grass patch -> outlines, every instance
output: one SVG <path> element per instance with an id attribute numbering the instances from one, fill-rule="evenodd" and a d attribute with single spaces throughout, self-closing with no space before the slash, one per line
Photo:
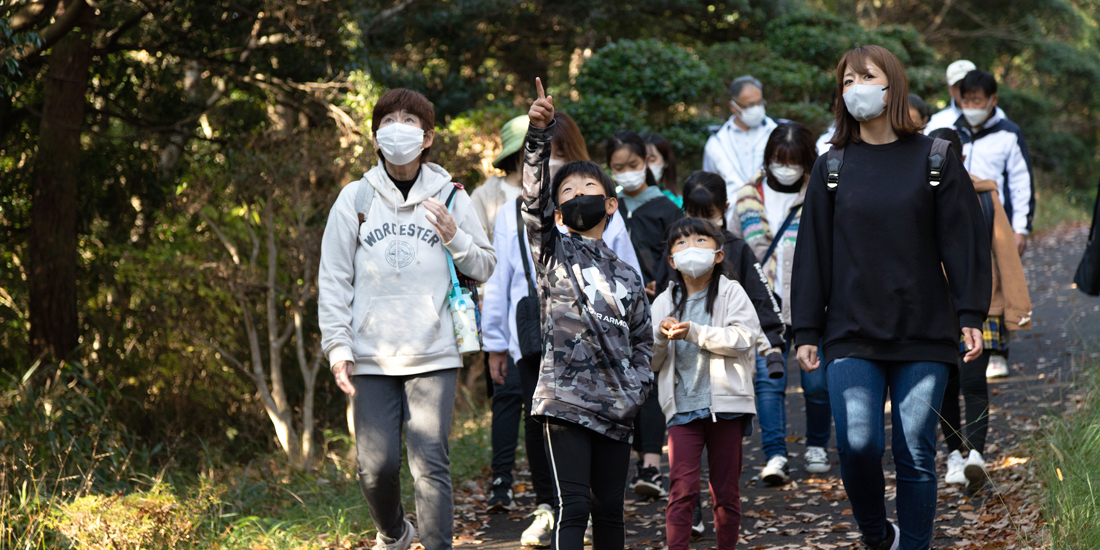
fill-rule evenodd
<path id="1" fill-rule="evenodd" d="M 1050 427 L 1038 441 L 1036 452 L 1040 473 L 1046 487 L 1044 508 L 1054 549 L 1100 549 L 1100 393 L 1100 364 L 1093 363 L 1087 370 L 1085 390 L 1078 410 L 1072 415 L 1054 418 Z"/>
<path id="2" fill-rule="evenodd" d="M 1087 190 L 1064 188 L 1051 188 L 1039 187 L 1036 193 L 1036 210 L 1033 226 L 1035 233 L 1043 233 L 1066 223 L 1086 223 L 1090 221 L 1096 197 L 1095 186 Z"/>

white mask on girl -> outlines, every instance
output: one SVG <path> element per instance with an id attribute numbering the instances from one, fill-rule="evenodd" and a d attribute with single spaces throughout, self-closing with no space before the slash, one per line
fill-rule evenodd
<path id="1" fill-rule="evenodd" d="M 663 164 L 654 166 L 653 164 L 649 165 L 649 169 L 653 174 L 656 181 L 660 181 L 663 174 Z"/>
<path id="2" fill-rule="evenodd" d="M 689 247 L 672 254 L 672 258 L 678 271 L 693 278 L 701 277 L 713 269 L 717 250 L 708 248 Z"/>
<path id="3" fill-rule="evenodd" d="M 400 123 L 394 123 L 380 129 L 376 134 L 376 139 L 385 159 L 397 166 L 404 166 L 418 159 L 423 149 L 423 141 L 425 132 L 421 127 Z"/>
<path id="4" fill-rule="evenodd" d="M 855 84 L 842 95 L 848 112 L 858 121 L 866 121 L 874 119 L 881 115 L 885 110 L 887 105 L 884 101 L 886 86 Z"/>
<path id="5" fill-rule="evenodd" d="M 799 165 L 787 165 L 776 163 L 770 163 L 769 168 L 770 172 L 781 185 L 789 186 L 801 179 L 804 173 L 804 168 Z"/>
<path id="6" fill-rule="evenodd" d="M 645 169 L 642 170 L 623 172 L 613 176 L 614 181 L 622 186 L 625 192 L 633 192 L 639 189 L 646 182 L 646 172 Z"/>

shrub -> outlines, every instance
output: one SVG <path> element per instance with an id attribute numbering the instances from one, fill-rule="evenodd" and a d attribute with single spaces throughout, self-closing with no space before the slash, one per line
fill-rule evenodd
<path id="1" fill-rule="evenodd" d="M 622 40 L 607 44 L 585 62 L 576 78 L 576 87 L 581 96 L 594 95 L 618 99 L 637 106 L 645 106 L 651 110 L 659 111 L 679 103 L 692 103 L 705 97 L 713 90 L 708 67 L 694 54 L 677 45 L 653 39 L 645 40 Z"/>
<path id="2" fill-rule="evenodd" d="M 182 500 L 161 484 L 157 484 L 147 491 L 125 495 L 105 496 L 99 495 L 85 496 L 58 506 L 54 514 L 55 528 L 74 545 L 89 550 L 136 550 L 146 548 L 185 548 L 194 545 L 193 537 L 203 521 L 206 510 L 211 503 L 211 494 Z"/>

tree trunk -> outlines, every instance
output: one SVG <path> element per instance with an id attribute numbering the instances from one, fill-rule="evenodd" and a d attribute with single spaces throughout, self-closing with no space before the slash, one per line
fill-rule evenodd
<path id="1" fill-rule="evenodd" d="M 52 48 L 44 83 L 44 98 L 37 153 L 33 170 L 33 196 L 28 256 L 28 286 L 31 354 L 34 358 L 45 351 L 51 360 L 63 359 L 77 347 L 79 334 L 76 289 L 77 249 L 77 208 L 81 126 L 83 122 L 91 54 L 91 10 L 86 10 L 81 26 L 72 30 Z M 84 7 L 83 2 L 66 1 L 65 6 Z"/>

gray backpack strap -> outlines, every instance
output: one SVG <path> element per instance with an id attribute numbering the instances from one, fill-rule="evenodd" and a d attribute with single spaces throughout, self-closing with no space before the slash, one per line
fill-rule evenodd
<path id="1" fill-rule="evenodd" d="M 360 227 L 364 223 L 367 212 L 368 213 L 375 196 L 375 191 L 372 185 L 368 182 L 365 177 L 359 181 L 359 187 L 356 194 L 355 201 L 355 207 Z"/>
<path id="2" fill-rule="evenodd" d="M 938 186 L 941 182 L 942 174 L 942 170 L 945 164 L 949 149 L 950 142 L 939 138 L 935 138 L 928 158 L 929 184 L 934 187 Z"/>
<path id="3" fill-rule="evenodd" d="M 844 152 L 844 148 L 836 148 L 834 145 L 827 153 L 826 167 L 828 172 L 826 184 L 828 191 L 835 192 L 838 186 L 839 180 L 839 174 L 843 164 Z"/>

